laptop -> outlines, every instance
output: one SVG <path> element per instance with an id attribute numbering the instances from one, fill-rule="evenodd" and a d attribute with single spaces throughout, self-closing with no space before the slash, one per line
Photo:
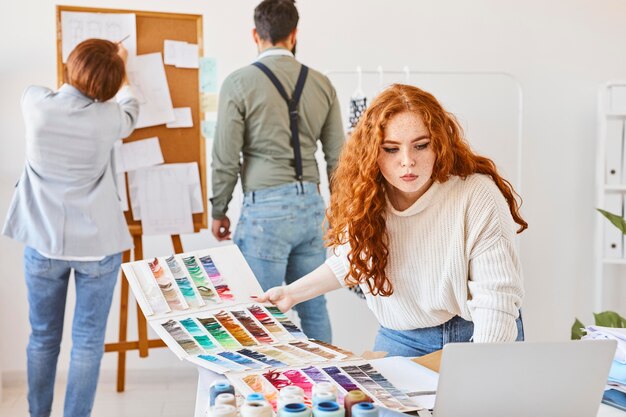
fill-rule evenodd
<path id="1" fill-rule="evenodd" d="M 487 343 L 455 343 L 444 346 L 433 416 L 440 417 L 593 417 L 597 415 L 599 406 L 617 344 L 615 340 L 588 340 L 590 341 Z"/>

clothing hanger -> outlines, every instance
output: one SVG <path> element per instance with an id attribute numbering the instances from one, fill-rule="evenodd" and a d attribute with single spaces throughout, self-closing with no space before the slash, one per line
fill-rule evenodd
<path id="1" fill-rule="evenodd" d="M 355 91 L 353 92 L 352 97 L 354 99 L 360 99 L 365 98 L 365 94 L 362 88 L 362 70 L 361 66 L 357 66 L 356 68 L 357 80 L 357 87 Z"/>

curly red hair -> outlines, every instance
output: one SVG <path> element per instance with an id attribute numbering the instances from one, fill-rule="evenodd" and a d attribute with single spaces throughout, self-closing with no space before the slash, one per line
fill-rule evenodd
<path id="1" fill-rule="evenodd" d="M 432 148 L 436 156 L 432 176 L 432 180 L 443 183 L 451 176 L 465 177 L 477 173 L 489 175 L 505 197 L 514 220 L 519 226 L 519 234 L 529 226 L 519 214 L 520 203 L 516 200 L 517 195 L 509 181 L 500 176 L 493 161 L 472 152 L 455 117 L 444 109 L 434 96 L 414 86 L 394 84 L 377 96 L 365 111 L 344 147 L 336 169 L 331 179 L 331 194 L 330 205 L 327 211 L 327 221 L 330 226 L 326 232 L 326 246 L 335 247 L 348 243 L 350 247 L 349 260 L 350 268 L 345 280 L 348 285 L 367 284 L 371 294 L 386 296 L 393 294 L 393 287 L 385 271 L 388 261 L 389 251 L 388 247 L 389 241 L 385 220 L 386 202 L 383 177 L 377 162 L 387 123 L 393 116 L 407 111 L 414 112 L 421 116 L 430 134 Z"/>

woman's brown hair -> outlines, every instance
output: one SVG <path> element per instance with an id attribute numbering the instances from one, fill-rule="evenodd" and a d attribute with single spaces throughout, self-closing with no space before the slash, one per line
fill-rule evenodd
<path id="1" fill-rule="evenodd" d="M 529 226 L 520 215 L 518 197 L 510 183 L 499 175 L 493 161 L 472 152 L 455 117 L 444 110 L 434 96 L 416 87 L 398 84 L 394 84 L 377 96 L 362 116 L 344 147 L 331 181 L 331 193 L 330 206 L 327 212 L 327 221 L 330 226 L 326 233 L 327 246 L 334 247 L 348 243 L 350 247 L 349 260 L 350 268 L 345 280 L 348 285 L 366 283 L 372 295 L 390 296 L 393 292 L 393 287 L 385 272 L 389 254 L 385 217 L 386 203 L 383 178 L 377 162 L 387 123 L 393 116 L 407 111 L 417 113 L 423 120 L 430 133 L 431 145 L 436 157 L 433 169 L 432 180 L 443 183 L 451 176 L 465 177 L 477 173 L 489 175 L 507 200 L 514 221 L 519 225 L 518 234 Z"/>
<path id="2" fill-rule="evenodd" d="M 78 44 L 69 56 L 66 65 L 67 82 L 92 99 L 99 101 L 106 101 L 114 97 L 120 88 L 125 77 L 125 65 L 123 60 L 118 54 L 118 45 L 112 42 L 100 39 L 89 39 Z"/>

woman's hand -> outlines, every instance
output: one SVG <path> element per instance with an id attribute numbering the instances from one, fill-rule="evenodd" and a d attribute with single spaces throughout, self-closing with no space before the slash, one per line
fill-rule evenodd
<path id="1" fill-rule="evenodd" d="M 283 312 L 286 312 L 292 308 L 297 303 L 292 295 L 288 286 L 281 286 L 277 287 L 273 287 L 260 296 L 254 298 L 259 302 L 269 302 L 273 304 L 280 310 Z"/>
<path id="2" fill-rule="evenodd" d="M 118 50 L 118 55 L 120 56 L 123 61 L 125 67 L 127 66 L 128 52 L 124 45 L 120 42 L 118 44 L 117 42 Z M 127 71 L 125 71 L 124 78 L 122 82 L 122 86 L 126 86 L 130 84 L 129 83 Z"/>
<path id="3" fill-rule="evenodd" d="M 324 263 L 316 269 L 305 276 L 286 286 L 273 287 L 260 296 L 252 298 L 260 302 L 270 302 L 283 312 L 287 311 L 295 305 L 324 294 L 327 292 L 340 288 L 341 286 L 334 273 L 329 266 Z"/>
<path id="4" fill-rule="evenodd" d="M 118 43 L 118 54 L 122 59 L 125 65 L 127 64 L 128 52 L 124 45 L 122 43 Z"/>

